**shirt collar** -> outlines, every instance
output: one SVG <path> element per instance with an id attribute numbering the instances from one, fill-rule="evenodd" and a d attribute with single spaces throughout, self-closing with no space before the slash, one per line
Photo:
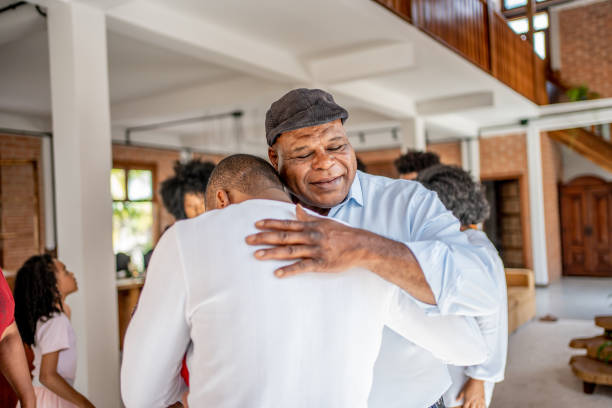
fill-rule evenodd
<path id="1" fill-rule="evenodd" d="M 363 207 L 363 194 L 359 174 L 359 172 L 356 172 L 355 176 L 348 195 L 341 205 L 347 204 L 351 201 L 353 201 L 360 206 Z"/>

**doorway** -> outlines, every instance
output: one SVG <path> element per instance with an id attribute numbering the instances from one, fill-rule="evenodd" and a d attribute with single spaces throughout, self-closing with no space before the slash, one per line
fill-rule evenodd
<path id="1" fill-rule="evenodd" d="M 578 276 L 612 276 L 612 184 L 600 178 L 592 176 L 585 176 L 573 180 L 561 187 L 561 220 L 563 259 L 563 274 Z"/>
<path id="2" fill-rule="evenodd" d="M 523 217 L 521 205 L 521 187 L 519 178 L 511 178 L 511 179 L 483 181 L 486 197 L 490 205 L 491 210 L 489 219 L 484 222 L 484 231 L 497 249 L 505 267 L 512 268 L 526 268 L 523 223 Z"/>

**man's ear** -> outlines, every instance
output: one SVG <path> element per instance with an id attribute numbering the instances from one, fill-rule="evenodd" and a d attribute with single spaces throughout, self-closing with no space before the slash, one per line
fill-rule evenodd
<path id="1" fill-rule="evenodd" d="M 215 195 L 216 207 L 217 209 L 221 209 L 226 207 L 231 204 L 231 203 L 228 192 L 224 190 L 218 190 Z"/>
<path id="2" fill-rule="evenodd" d="M 278 173 L 278 154 L 275 149 L 272 148 L 274 147 L 269 147 L 268 149 L 268 153 L 269 159 L 272 165 Z"/>

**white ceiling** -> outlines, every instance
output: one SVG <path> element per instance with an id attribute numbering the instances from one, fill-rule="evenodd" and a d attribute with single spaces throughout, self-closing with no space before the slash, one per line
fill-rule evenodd
<path id="1" fill-rule="evenodd" d="M 295 86 L 317 86 L 332 90 L 338 100 L 351 110 L 351 125 L 366 126 L 370 122 L 400 121 L 415 114 L 416 102 L 435 98 L 454 97 L 477 92 L 490 92 L 495 105 L 429 116 L 425 120 L 444 134 L 473 135 L 479 127 L 516 121 L 520 118 L 538 115 L 535 105 L 475 66 L 371 0 L 261 0 L 255 1 L 233 0 L 75 0 L 98 6 L 107 13 L 110 98 L 114 125 L 147 123 L 230 109 L 250 107 L 254 112 L 264 112 L 270 101 Z M 47 115 L 50 111 L 49 58 L 45 21 L 30 5 L 0 16 L 0 111 Z M 388 47 L 394 44 L 407 45 L 414 55 L 401 56 L 407 63 L 387 72 L 374 71 L 365 78 L 347 78 L 336 83 L 319 83 L 311 73 L 312 62 L 329 56 L 356 55 L 360 52 Z M 368 59 L 362 61 L 367 73 Z"/>

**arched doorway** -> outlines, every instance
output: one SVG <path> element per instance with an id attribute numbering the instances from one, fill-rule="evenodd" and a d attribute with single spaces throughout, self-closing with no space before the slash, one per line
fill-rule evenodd
<path id="1" fill-rule="evenodd" d="M 612 184 L 600 178 L 592 176 L 585 176 L 574 179 L 561 187 L 561 217 L 563 252 L 563 275 L 600 276 L 612 276 Z"/>

